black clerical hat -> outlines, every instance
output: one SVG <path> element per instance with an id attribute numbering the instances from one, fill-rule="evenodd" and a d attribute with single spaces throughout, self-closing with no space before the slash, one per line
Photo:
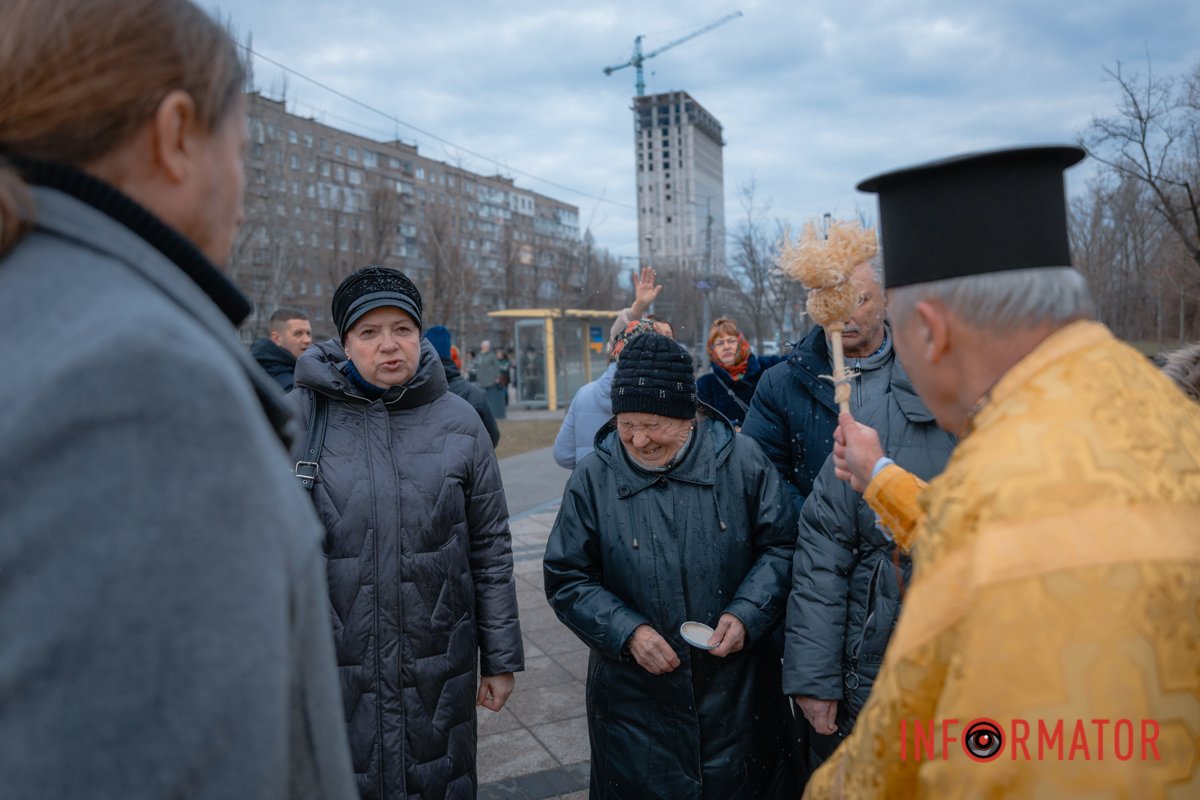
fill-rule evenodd
<path id="1" fill-rule="evenodd" d="M 858 183 L 858 190 L 879 194 L 881 242 L 886 287 L 890 288 L 957 277 L 1017 269 L 1070 265 L 1063 171 L 1086 156 L 1082 149 L 1068 145 L 1006 149 L 958 156 L 877 175 Z"/>

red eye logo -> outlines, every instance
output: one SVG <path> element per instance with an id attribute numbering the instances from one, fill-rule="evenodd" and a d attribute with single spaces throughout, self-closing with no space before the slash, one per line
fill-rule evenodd
<path id="1" fill-rule="evenodd" d="M 1004 739 L 999 725 L 993 720 L 982 718 L 973 721 L 965 728 L 962 742 L 964 750 L 970 758 L 978 762 L 988 762 L 993 760 L 1001 754 L 1004 746 Z"/>

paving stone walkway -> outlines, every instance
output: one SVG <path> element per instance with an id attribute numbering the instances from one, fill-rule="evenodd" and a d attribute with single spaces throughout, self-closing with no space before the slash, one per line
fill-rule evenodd
<path id="1" fill-rule="evenodd" d="M 526 671 L 517 675 L 515 692 L 504 710 L 497 714 L 485 709 L 479 709 L 478 775 L 480 800 L 584 800 L 587 796 L 590 751 L 587 732 L 584 690 L 589 650 L 557 619 L 545 598 L 542 574 L 542 558 L 549 533 L 557 511 L 558 501 L 553 499 L 511 519 L 518 605 L 525 646 Z"/>

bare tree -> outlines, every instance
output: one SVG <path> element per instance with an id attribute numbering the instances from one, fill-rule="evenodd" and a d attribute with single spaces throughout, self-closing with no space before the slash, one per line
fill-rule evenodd
<path id="1" fill-rule="evenodd" d="M 739 187 L 737 195 L 744 215 L 732 237 L 731 271 L 739 290 L 746 316 L 740 324 L 743 330 L 752 334 L 757 352 L 762 352 L 765 335 L 771 333 L 773 319 L 768 310 L 773 292 L 772 273 L 774 266 L 773 244 L 767 232 L 766 216 L 771 202 L 760 202 L 756 196 L 756 181 L 751 179 Z"/>
<path id="2" fill-rule="evenodd" d="M 1105 68 L 1105 74 L 1118 88 L 1120 98 L 1116 115 L 1094 118 L 1080 140 L 1092 156 L 1105 165 L 1119 178 L 1137 181 L 1147 188 L 1149 205 L 1175 234 L 1196 268 L 1200 270 L 1200 106 L 1200 62 L 1183 81 L 1156 76 L 1148 64 L 1145 77 L 1125 72 L 1119 61 L 1114 69 Z"/>
<path id="3" fill-rule="evenodd" d="M 368 261 L 373 264 L 385 265 L 390 258 L 397 239 L 399 226 L 401 221 L 401 212 L 398 194 L 392 181 L 377 177 L 367 195 L 366 222 L 365 237 Z"/>

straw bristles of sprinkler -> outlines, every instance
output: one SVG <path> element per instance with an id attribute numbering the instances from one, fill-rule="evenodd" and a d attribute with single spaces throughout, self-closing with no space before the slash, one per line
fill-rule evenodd
<path id="1" fill-rule="evenodd" d="M 874 229 L 865 229 L 854 221 L 838 221 L 831 224 L 827 237 L 818 234 L 814 222 L 808 221 L 801 237 L 795 242 L 787 235 L 781 243 L 778 266 L 789 277 L 802 283 L 808 291 L 807 311 L 813 320 L 823 326 L 844 321 L 854 313 L 859 299 L 859 291 L 849 280 L 850 273 L 860 264 L 874 257 L 879 250 Z"/>

